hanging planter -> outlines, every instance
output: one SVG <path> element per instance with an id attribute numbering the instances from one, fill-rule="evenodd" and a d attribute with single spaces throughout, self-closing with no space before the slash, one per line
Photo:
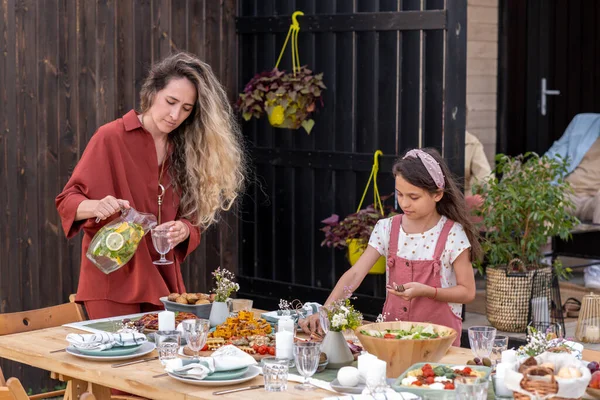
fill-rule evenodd
<path id="1" fill-rule="evenodd" d="M 397 214 L 392 206 L 384 206 L 383 202 L 392 195 L 380 197 L 377 184 L 377 174 L 379 167 L 378 156 L 384 154 L 379 150 L 375 153 L 373 168 L 358 208 L 356 212 L 348 215 L 341 221 L 338 215 L 334 214 L 328 218 L 322 221 L 326 226 L 320 229 L 325 233 L 325 238 L 320 245 L 346 250 L 348 260 L 353 266 L 363 253 L 367 246 L 371 234 L 377 222 L 383 218 L 388 218 Z M 384 274 L 386 271 L 386 258 L 382 255 L 370 270 L 368 274 Z M 374 203 L 363 209 L 361 207 L 369 187 L 372 179 L 374 186 Z"/>
<path id="2" fill-rule="evenodd" d="M 315 74 L 305 66 L 300 65 L 297 43 L 297 37 L 300 29 L 297 18 L 303 12 L 295 12 L 292 16 L 292 23 L 278 60 L 273 70 L 265 71 L 255 75 L 246 85 L 243 92 L 239 96 L 236 106 L 241 113 L 244 120 L 248 121 L 253 118 L 259 118 L 266 114 L 271 125 L 277 128 L 298 129 L 302 126 L 309 135 L 315 123 L 311 116 L 318 106 L 323 107 L 322 93 L 326 88 L 323 82 L 323 73 Z M 278 69 L 278 67 L 290 37 L 291 39 L 293 71 L 291 73 Z"/>

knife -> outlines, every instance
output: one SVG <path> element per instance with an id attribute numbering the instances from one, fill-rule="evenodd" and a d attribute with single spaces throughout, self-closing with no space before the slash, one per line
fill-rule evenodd
<path id="1" fill-rule="evenodd" d="M 160 357 L 156 356 L 154 357 L 144 358 L 139 360 L 121 363 L 111 365 L 111 367 L 116 368 L 129 365 L 146 362 L 149 361 L 156 360 Z"/>
<path id="2" fill-rule="evenodd" d="M 212 393 L 214 395 L 221 395 L 236 392 L 257 389 L 262 388 L 266 385 L 262 384 L 264 385 L 256 385 L 233 389 L 221 391 L 217 391 Z"/>

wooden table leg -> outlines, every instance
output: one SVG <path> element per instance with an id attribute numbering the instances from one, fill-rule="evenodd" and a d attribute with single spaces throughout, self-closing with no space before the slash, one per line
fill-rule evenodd
<path id="1" fill-rule="evenodd" d="M 83 380 L 75 379 L 71 379 L 68 384 L 65 393 L 64 400 L 78 400 L 82 394 L 88 390 L 88 382 Z"/>
<path id="2" fill-rule="evenodd" d="M 96 398 L 96 400 L 110 400 L 111 398 L 111 389 L 107 387 L 96 384 L 90 383 L 90 390 L 89 390 Z"/>

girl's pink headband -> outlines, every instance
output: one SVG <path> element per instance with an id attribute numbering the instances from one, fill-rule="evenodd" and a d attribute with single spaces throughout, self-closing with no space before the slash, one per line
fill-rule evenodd
<path id="1" fill-rule="evenodd" d="M 419 149 L 414 149 L 407 152 L 403 158 L 406 159 L 407 157 L 420 158 L 420 159 L 426 168 L 429 174 L 438 188 L 444 189 L 445 185 L 445 180 L 442 171 L 441 167 L 437 161 L 429 154 Z"/>

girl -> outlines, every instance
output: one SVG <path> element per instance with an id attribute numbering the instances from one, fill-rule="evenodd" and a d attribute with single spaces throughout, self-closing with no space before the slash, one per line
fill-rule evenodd
<path id="1" fill-rule="evenodd" d="M 463 303 L 470 303 L 475 298 L 475 284 L 471 261 L 480 258 L 482 252 L 478 239 L 478 233 L 471 221 L 462 193 L 453 179 L 447 166 L 437 151 L 432 149 L 416 149 L 410 151 L 393 166 L 398 203 L 404 214 L 381 220 L 376 224 L 364 253 L 351 269 L 343 274 L 326 302 L 325 306 L 342 297 L 344 287 L 357 288 L 379 257 L 383 254 L 387 259 L 387 287 L 388 295 L 382 312 L 387 321 L 399 320 L 434 323 L 451 327 L 459 333 L 454 344 L 459 346 L 462 329 L 461 312 Z M 307 333 L 314 332 L 319 326 L 318 314 L 300 321 L 300 324 Z"/>
<path id="2" fill-rule="evenodd" d="M 230 208 L 243 187 L 245 166 L 240 132 L 225 92 L 209 66 L 190 54 L 181 52 L 172 55 L 152 66 L 141 90 L 141 113 L 132 110 L 122 117 L 99 128 L 93 136 L 64 189 L 55 200 L 67 238 L 72 238 L 83 228 L 82 255 L 86 252 L 92 238 L 103 225 L 116 217 L 121 208 L 133 207 L 139 211 L 154 214 L 168 230 L 174 264 L 157 267 L 151 262 L 159 257 L 152 244 L 149 234 L 142 240 L 131 262 L 107 276 L 93 265 L 85 256 L 81 257 L 81 269 L 76 300 L 83 302 L 90 318 L 95 319 L 162 309 L 159 298 L 172 292 L 185 293 L 180 264 L 200 243 L 200 231 L 217 221 L 219 212 Z M 96 224 L 96 217 L 103 221 Z"/>

